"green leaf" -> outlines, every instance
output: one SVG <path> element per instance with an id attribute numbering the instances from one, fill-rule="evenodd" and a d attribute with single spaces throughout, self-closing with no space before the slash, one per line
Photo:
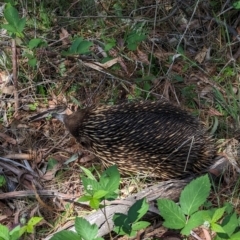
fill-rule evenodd
<path id="1" fill-rule="evenodd" d="M 105 45 L 104 49 L 105 51 L 109 51 L 111 49 L 116 46 L 116 41 L 117 40 L 113 39 Z"/>
<path id="2" fill-rule="evenodd" d="M 44 219 L 41 217 L 32 217 L 28 222 L 27 224 L 30 225 L 35 226 L 36 225 Z"/>
<path id="3" fill-rule="evenodd" d="M 139 43 L 144 40 L 146 39 L 146 35 L 141 33 L 139 33 L 135 31 L 131 32 L 127 37 L 126 40 L 128 49 L 131 50 L 136 50 Z"/>
<path id="4" fill-rule="evenodd" d="M 120 182 L 120 174 L 115 164 L 104 171 L 101 176 L 99 182 L 103 190 L 108 191 L 108 194 L 104 197 L 108 200 L 111 200 L 116 198 L 117 196 L 116 191 L 118 191 Z"/>
<path id="5" fill-rule="evenodd" d="M 7 182 L 5 177 L 2 175 L 0 175 L 0 188 L 6 185 Z"/>
<path id="6" fill-rule="evenodd" d="M 90 207 L 94 209 L 98 209 L 100 204 L 100 203 L 99 199 L 93 198 L 92 198 L 89 203 Z"/>
<path id="7" fill-rule="evenodd" d="M 19 14 L 16 8 L 12 7 L 12 5 L 11 4 L 7 4 L 4 10 L 4 16 L 8 23 L 12 25 L 15 25 L 16 27 L 15 23 L 20 20 Z"/>
<path id="8" fill-rule="evenodd" d="M 86 202 L 91 200 L 92 198 L 92 196 L 89 196 L 85 195 L 81 197 L 77 200 L 80 202 Z"/>
<path id="9" fill-rule="evenodd" d="M 96 181 L 96 179 L 92 173 L 91 172 L 91 171 L 86 168 L 82 167 L 80 167 L 85 174 L 88 178 Z"/>
<path id="10" fill-rule="evenodd" d="M 223 220 L 221 224 L 221 225 L 226 233 L 230 236 L 232 235 L 235 230 L 238 226 L 238 221 L 236 212 L 232 213 L 234 214 L 228 215 L 223 219 Z"/>
<path id="11" fill-rule="evenodd" d="M 216 222 L 221 218 L 222 218 L 225 211 L 225 208 L 227 207 L 224 207 L 220 208 L 216 209 L 216 210 L 213 215 L 211 222 L 211 223 L 215 223 Z"/>
<path id="12" fill-rule="evenodd" d="M 120 182 L 120 174 L 118 170 L 116 165 L 113 165 L 106 169 L 102 174 L 99 181 L 102 187 L 110 192 L 110 191 L 114 191 L 118 190 Z"/>
<path id="13" fill-rule="evenodd" d="M 85 240 L 92 240 L 96 237 L 98 232 L 98 228 L 96 224 L 91 225 L 86 219 L 80 217 L 76 217 L 75 222 L 75 228 L 78 234 Z"/>
<path id="14" fill-rule="evenodd" d="M 115 213 L 113 217 L 114 226 L 115 226 L 113 230 L 119 235 L 124 235 L 125 233 L 130 234 L 131 230 L 131 228 L 130 224 L 128 220 L 128 216 L 124 214 L 120 213 Z"/>
<path id="15" fill-rule="evenodd" d="M 190 235 L 190 231 L 199 226 L 203 224 L 204 223 L 203 216 L 203 211 L 198 211 L 191 215 L 190 219 L 188 221 L 185 226 L 181 231 L 181 234 L 188 236 Z"/>
<path id="16" fill-rule="evenodd" d="M 240 1 L 237 1 L 233 3 L 233 8 L 238 9 L 236 10 L 240 9 Z"/>
<path id="17" fill-rule="evenodd" d="M 8 32 L 15 33 L 17 32 L 17 29 L 13 26 L 9 24 L 2 24 L 2 26 L 1 24 L 2 28 L 6 29 Z"/>
<path id="18" fill-rule="evenodd" d="M 91 195 L 93 195 L 96 191 L 101 189 L 101 187 L 99 183 L 95 180 L 90 179 L 88 178 L 82 177 L 82 179 L 81 177 L 82 181 L 85 191 Z"/>
<path id="19" fill-rule="evenodd" d="M 66 56 L 74 54 L 84 54 L 89 53 L 89 49 L 93 44 L 93 43 L 89 41 L 83 40 L 83 38 L 79 37 L 80 38 L 76 38 L 72 44 L 68 51 L 63 51 L 62 54 Z"/>
<path id="20" fill-rule="evenodd" d="M 158 208 L 160 212 L 160 215 L 164 218 L 165 222 L 163 224 L 165 227 L 173 229 L 180 229 L 184 227 L 185 225 L 186 220 L 184 215 L 181 209 L 176 203 L 171 200 L 165 199 L 159 199 L 158 201 L 157 199 Z"/>
<path id="21" fill-rule="evenodd" d="M 22 36 L 22 32 L 26 23 L 26 19 L 24 18 L 21 19 L 19 16 L 17 9 L 11 6 L 11 4 L 7 4 L 4 10 L 4 16 L 5 18 L 9 24 L 7 27 L 5 24 L 4 28 L 8 30 L 8 31 L 19 35 L 20 36 Z M 11 25 L 11 27 L 8 26 Z"/>
<path id="22" fill-rule="evenodd" d="M 18 32 L 23 32 L 26 22 L 26 18 L 23 18 L 19 20 L 17 24 Z"/>
<path id="23" fill-rule="evenodd" d="M 0 238 L 1 238 L 5 240 L 9 240 L 10 239 L 9 236 L 9 230 L 6 226 L 2 225 L 0 225 Z"/>
<path id="24" fill-rule="evenodd" d="M 140 221 L 132 224 L 132 230 L 134 231 L 138 231 L 146 228 L 151 224 L 149 222 L 145 221 Z"/>
<path id="25" fill-rule="evenodd" d="M 144 216 L 147 212 L 149 208 L 149 204 L 147 203 L 145 197 L 144 199 L 138 200 L 132 205 L 128 211 L 128 218 L 131 223 L 133 223 L 137 221 Z"/>
<path id="26" fill-rule="evenodd" d="M 47 162 L 47 171 L 54 169 L 54 168 L 58 163 L 58 161 L 57 160 L 53 158 L 49 158 Z"/>
<path id="27" fill-rule="evenodd" d="M 233 240 L 239 240 L 240 238 L 240 232 L 238 232 L 234 234 L 228 239 Z"/>
<path id="28" fill-rule="evenodd" d="M 20 229 L 21 229 L 20 225 L 17 226 L 13 229 L 10 231 L 10 237 L 11 235 L 10 239 L 13 240 L 19 240 L 20 236 L 21 237 L 20 233 Z"/>
<path id="29" fill-rule="evenodd" d="M 206 200 L 209 195 L 210 191 L 210 187 L 211 187 L 208 175 L 207 175 L 200 177 L 190 182 L 184 189 L 181 194 L 180 199 L 180 203 L 183 213 L 187 215 L 190 215 L 198 210 L 198 209 Z"/>
<path id="30" fill-rule="evenodd" d="M 96 191 L 93 195 L 93 197 L 97 199 L 101 199 L 106 196 L 108 192 L 104 190 L 100 190 Z"/>
<path id="31" fill-rule="evenodd" d="M 62 231 L 61 231 L 55 234 L 54 235 L 50 240 L 68 240 L 66 239 L 73 240 L 80 240 L 80 238 L 78 234 L 74 232 L 65 230 L 64 230 Z"/>
<path id="32" fill-rule="evenodd" d="M 28 44 L 29 49 L 31 49 L 31 50 L 36 48 L 38 47 L 47 46 L 47 43 L 43 40 L 39 38 L 34 38 L 36 39 L 31 39 Z"/>
<path id="33" fill-rule="evenodd" d="M 224 229 L 222 228 L 223 227 L 218 224 L 214 223 L 211 224 L 211 229 L 216 232 L 219 233 L 225 233 Z"/>
<path id="34" fill-rule="evenodd" d="M 32 58 L 28 60 L 28 62 L 29 66 L 34 67 L 36 67 L 37 63 L 37 59 L 36 58 Z"/>

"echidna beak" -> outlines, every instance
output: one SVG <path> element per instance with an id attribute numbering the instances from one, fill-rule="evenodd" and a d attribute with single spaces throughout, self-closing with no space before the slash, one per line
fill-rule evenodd
<path id="1" fill-rule="evenodd" d="M 66 109 L 66 107 L 61 106 L 53 109 L 48 109 L 48 110 L 38 114 L 30 117 L 29 120 L 31 122 L 36 121 L 47 118 L 55 118 L 61 121 L 62 122 L 64 122 L 64 118 L 65 114 L 64 113 Z"/>

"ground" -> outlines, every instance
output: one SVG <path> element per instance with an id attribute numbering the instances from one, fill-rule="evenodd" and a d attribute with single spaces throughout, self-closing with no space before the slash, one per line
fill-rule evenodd
<path id="1" fill-rule="evenodd" d="M 0 223 L 11 228 L 19 224 L 22 219 L 26 221 L 33 216 L 41 216 L 45 219 L 37 228 L 36 233 L 31 235 L 32 239 L 42 239 L 77 216 L 89 214 L 89 208 L 71 201 L 84 194 L 80 176 L 82 172 L 81 166 L 91 169 L 96 169 L 101 172 L 104 168 L 94 156 L 82 148 L 59 121 L 49 118 L 29 123 L 29 118 L 46 110 L 60 105 L 67 106 L 67 115 L 79 108 L 106 104 L 111 105 L 133 100 L 155 100 L 164 98 L 188 111 L 200 119 L 207 131 L 212 134 L 220 155 L 226 155 L 234 163 L 238 161 L 239 117 L 239 62 L 240 58 L 239 27 L 239 2 L 225 1 L 154 1 L 150 0 L 136 1 L 62 1 L 46 1 L 23 1 L 12 5 L 18 11 L 12 13 L 9 5 L 5 6 L 5 11 L 0 21 L 4 24 L 13 25 L 17 28 L 2 27 L 1 32 L 0 81 L 1 102 L 0 143 L 0 163 L 1 175 L 7 180 L 0 191 Z M 217 192 L 213 192 L 210 199 L 217 206 L 226 202 L 232 202 L 237 212 L 239 208 L 237 200 L 239 186 L 234 182 L 237 178 L 237 176 L 226 177 Z M 122 178 L 121 187 L 121 198 L 137 192 L 149 185 L 138 177 Z M 153 224 L 148 238 L 162 238 L 162 228 Z M 180 235 L 171 233 L 172 239 L 181 239 Z"/>

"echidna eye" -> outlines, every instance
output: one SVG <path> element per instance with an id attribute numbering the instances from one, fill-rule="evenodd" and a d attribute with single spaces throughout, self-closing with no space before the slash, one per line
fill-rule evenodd
<path id="1" fill-rule="evenodd" d="M 86 142 L 82 141 L 79 143 L 85 148 L 86 148 L 88 144 Z"/>

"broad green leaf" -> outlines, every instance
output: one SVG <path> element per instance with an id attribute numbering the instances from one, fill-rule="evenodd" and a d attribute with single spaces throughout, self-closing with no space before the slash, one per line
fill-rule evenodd
<path id="1" fill-rule="evenodd" d="M 93 196 L 94 198 L 99 199 L 100 199 L 106 196 L 108 192 L 104 190 L 99 190 L 97 191 L 93 194 Z"/>
<path id="2" fill-rule="evenodd" d="M 68 51 L 63 51 L 62 54 L 66 56 L 74 54 L 85 54 L 89 52 L 89 48 L 94 44 L 92 42 L 84 40 L 83 39 L 82 37 L 78 37 L 80 38 L 76 38 L 72 44 Z"/>
<path id="3" fill-rule="evenodd" d="M 235 1 L 233 4 L 233 8 L 237 9 L 238 11 L 240 8 L 240 1 Z"/>
<path id="4" fill-rule="evenodd" d="M 204 203 L 209 195 L 211 185 L 207 174 L 204 176 L 200 177 L 190 182 L 184 189 L 181 194 L 180 199 L 180 205 L 184 214 L 186 215 L 190 215 L 197 211 L 200 206 Z"/>
<path id="5" fill-rule="evenodd" d="M 181 235 L 182 234 L 187 236 L 190 235 L 190 231 L 199 226 L 203 224 L 204 222 L 203 217 L 203 213 L 202 211 L 198 211 L 191 215 L 190 219 L 188 221 L 185 226 L 181 231 Z"/>
<path id="6" fill-rule="evenodd" d="M 26 226 L 25 231 L 28 233 L 33 233 L 34 229 L 34 226 L 32 225 L 26 225 L 25 228 Z"/>
<path id="7" fill-rule="evenodd" d="M 138 231 L 146 228 L 151 224 L 149 222 L 145 221 L 140 221 L 132 224 L 132 230 L 134 231 Z"/>
<path id="8" fill-rule="evenodd" d="M 7 29 L 8 31 L 16 34 L 19 33 L 18 35 L 23 37 L 22 32 L 26 23 L 26 19 L 24 18 L 21 19 L 19 16 L 17 9 L 11 6 L 11 4 L 7 4 L 5 9 L 4 12 L 4 16 L 8 22 L 12 27 L 11 28 L 7 27 L 9 29 Z M 6 26 L 3 28 L 5 28 Z"/>
<path id="9" fill-rule="evenodd" d="M 1 24 L 2 28 L 6 29 L 8 32 L 15 33 L 17 32 L 17 29 L 13 26 L 9 24 L 2 24 L 2 26 Z"/>
<path id="10" fill-rule="evenodd" d="M 33 38 L 35 39 L 31 39 L 28 44 L 29 49 L 31 49 L 31 50 L 36 48 L 38 47 L 47 46 L 47 43 L 43 40 L 39 38 Z"/>
<path id="11" fill-rule="evenodd" d="M 28 62 L 29 66 L 34 67 L 36 67 L 37 63 L 37 59 L 36 58 L 32 58 L 28 60 Z"/>
<path id="12" fill-rule="evenodd" d="M 26 18 L 22 18 L 22 20 L 21 18 L 17 24 L 18 30 L 18 32 L 23 32 L 26 22 Z"/>
<path id="13" fill-rule="evenodd" d="M 92 175 L 91 171 L 86 168 L 82 167 L 80 167 L 84 173 L 85 173 L 88 178 L 93 180 L 97 181 L 93 174 Z"/>
<path id="14" fill-rule="evenodd" d="M 160 212 L 160 215 L 164 218 L 165 222 L 163 224 L 165 227 L 173 229 L 180 229 L 184 227 L 185 225 L 186 220 L 184 215 L 181 209 L 176 203 L 171 200 L 165 199 L 159 199 L 158 201 L 157 199 L 158 208 Z"/>
<path id="15" fill-rule="evenodd" d="M 61 231 L 55 234 L 54 235 L 50 240 L 68 240 L 66 239 L 73 240 L 80 240 L 80 238 L 78 234 L 72 231 L 62 230 L 64 231 Z"/>
<path id="16" fill-rule="evenodd" d="M 9 236 L 9 230 L 6 226 L 2 225 L 0 225 L 0 238 L 3 238 L 5 240 L 9 240 L 10 239 Z"/>
<path id="17" fill-rule="evenodd" d="M 83 177 L 81 178 L 82 180 L 85 191 L 91 195 L 93 195 L 95 191 L 100 190 L 101 188 L 100 184 L 95 180 L 94 180 L 87 178 Z"/>
<path id="18" fill-rule="evenodd" d="M 117 193 L 116 192 L 118 191 L 120 182 L 120 175 L 118 170 L 116 166 L 114 165 L 105 170 L 102 174 L 99 181 L 102 188 L 103 189 L 107 191 L 108 191 L 108 194 L 104 197 L 108 200 L 111 200 L 116 198 L 117 197 Z"/>
<path id="19" fill-rule="evenodd" d="M 7 4 L 4 10 L 4 16 L 9 24 L 12 24 L 10 25 L 16 26 L 16 22 L 20 20 L 19 14 L 16 8 L 12 7 L 12 5 L 11 4 Z"/>
<path id="20" fill-rule="evenodd" d="M 206 221 L 211 222 L 213 215 L 216 209 L 214 207 L 213 209 L 205 210 L 202 211 L 202 215 L 205 222 Z"/>
<path id="21" fill-rule="evenodd" d="M 19 240 L 20 236 L 21 237 L 20 233 L 20 229 L 21 229 L 20 225 L 17 226 L 13 229 L 10 231 L 10 237 L 11 235 L 10 239 L 13 240 Z"/>
<path id="22" fill-rule="evenodd" d="M 77 200 L 80 202 L 85 202 L 90 201 L 93 197 L 92 196 L 88 196 L 86 195 L 81 197 Z"/>
<path id="23" fill-rule="evenodd" d="M 27 224 L 30 225 L 34 226 L 43 220 L 43 218 L 41 217 L 32 217 L 28 222 Z"/>
<path id="24" fill-rule="evenodd" d="M 149 204 L 147 203 L 145 197 L 144 199 L 138 200 L 132 205 L 128 211 L 128 218 L 131 223 L 133 223 L 137 221 L 144 216 L 147 212 L 149 208 Z"/>
<path id="25" fill-rule="evenodd" d="M 128 220 L 128 216 L 124 214 L 120 213 L 115 213 L 113 217 L 114 226 L 114 231 L 119 235 L 125 235 L 123 234 L 128 233 L 128 235 L 131 231 L 131 229 L 130 224 Z"/>
<path id="26" fill-rule="evenodd" d="M 211 229 L 216 232 L 219 233 L 225 233 L 224 229 L 218 224 L 214 223 L 211 224 Z"/>
<path id="27" fill-rule="evenodd" d="M 98 209 L 100 204 L 100 203 L 99 199 L 93 198 L 92 198 L 89 203 L 90 207 L 94 209 Z"/>
<path id="28" fill-rule="evenodd" d="M 234 213 L 225 217 L 222 222 L 221 225 L 226 233 L 230 236 L 232 235 L 235 230 L 238 226 L 238 224 L 237 215 L 235 211 Z"/>
<path id="29" fill-rule="evenodd" d="M 220 208 L 216 209 L 216 210 L 213 215 L 211 222 L 211 223 L 215 223 L 216 222 L 221 218 L 222 218 L 223 215 L 225 211 L 225 208 L 227 207 L 224 207 Z"/>
<path id="30" fill-rule="evenodd" d="M 85 40 L 83 40 L 79 45 L 77 49 L 77 53 L 80 54 L 85 54 L 89 52 L 90 51 L 90 47 L 94 44 L 93 43 Z"/>
<path id="31" fill-rule="evenodd" d="M 232 240 L 239 240 L 240 238 L 240 231 L 232 235 L 229 239 Z"/>
<path id="32" fill-rule="evenodd" d="M 75 228 L 78 234 L 85 240 L 91 240 L 96 238 L 98 232 L 98 228 L 96 224 L 91 225 L 86 219 L 80 217 L 76 217 L 75 222 Z"/>
<path id="33" fill-rule="evenodd" d="M 120 174 L 118 170 L 116 165 L 113 165 L 106 169 L 102 174 L 99 181 L 101 185 L 105 189 L 110 192 L 111 191 L 115 192 L 114 191 L 118 190 L 120 182 Z"/>

